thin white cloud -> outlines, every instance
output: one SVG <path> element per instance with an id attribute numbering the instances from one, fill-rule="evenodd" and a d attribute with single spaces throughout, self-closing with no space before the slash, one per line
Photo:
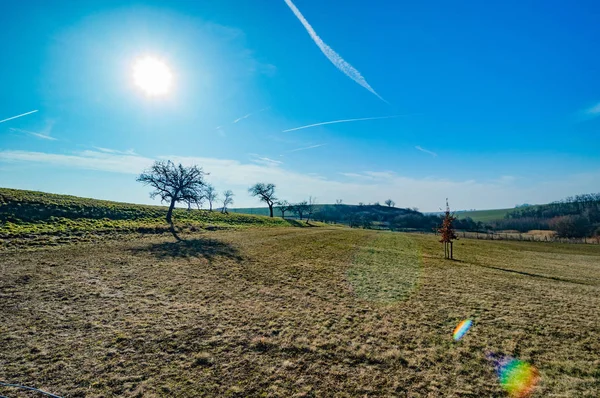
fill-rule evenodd
<path id="1" fill-rule="evenodd" d="M 257 114 L 266 110 L 270 109 L 270 107 L 266 107 L 257 111 L 247 114 L 239 118 L 236 119 L 231 123 L 235 124 L 242 120 L 243 120 L 253 115 Z"/>
<path id="2" fill-rule="evenodd" d="M 46 164 L 76 168 L 130 174 L 138 174 L 142 170 L 152 164 L 153 160 L 149 158 L 142 157 L 137 155 L 128 155 L 86 150 L 72 155 L 55 154 L 42 152 L 18 151 L 9 151 L 0 151 L 0 161 L 13 162 L 17 161 L 24 162 Z"/>
<path id="3" fill-rule="evenodd" d="M 31 114 L 38 112 L 38 110 L 32 110 L 34 111 L 27 112 L 22 114 L 7 118 L 3 120 L 0 120 L 0 123 L 3 123 L 8 121 L 11 120 L 25 116 Z"/>
<path id="4" fill-rule="evenodd" d="M 243 194 L 253 182 L 264 181 L 276 184 L 279 197 L 295 202 L 305 199 L 309 193 L 318 194 L 320 203 L 334 203 L 336 199 L 343 199 L 344 203 L 375 202 L 391 198 L 401 207 L 418 207 L 424 211 L 437 211 L 444 203 L 446 197 L 450 198 L 452 207 L 457 209 L 513 207 L 515 203 L 545 203 L 565 197 L 577 192 L 589 192 L 600 183 L 600 171 L 570 175 L 543 182 L 536 180 L 514 182 L 493 180 L 483 181 L 430 178 L 418 179 L 399 175 L 391 171 L 372 171 L 340 173 L 345 176 L 344 180 L 305 174 L 283 168 L 249 162 L 243 163 L 238 160 L 195 157 L 159 156 L 158 159 L 167 159 L 186 165 L 197 164 L 210 174 L 205 178 L 220 189 L 232 189 L 237 195 L 236 205 L 242 207 L 252 207 L 260 204 L 255 199 Z M 38 164 L 42 167 L 55 166 L 119 173 L 130 176 L 132 192 L 137 192 L 135 197 L 131 196 L 127 199 L 142 203 L 152 203 L 148 198 L 147 191 L 138 187 L 134 180 L 136 175 L 151 165 L 156 158 L 92 151 L 85 151 L 69 155 L 38 152 L 0 150 L 0 163 L 26 162 L 32 164 Z M 106 187 L 105 192 L 111 192 L 104 198 L 112 200 L 124 200 L 119 188 Z M 0 186 L 8 186 L 7 175 L 0 173 Z"/>
<path id="5" fill-rule="evenodd" d="M 391 115 L 393 116 L 372 117 L 362 118 L 346 119 L 330 121 L 323 122 L 307 125 L 289 129 L 284 130 L 281 132 L 288 132 L 300 130 L 314 127 L 324 125 L 353 122 L 362 121 L 372 120 L 385 119 L 396 118 L 408 115 Z"/>
<path id="6" fill-rule="evenodd" d="M 318 35 L 291 0 L 285 0 L 286 3 L 300 21 L 307 31 L 309 35 L 323 53 L 333 64 L 337 68 L 347 76 L 363 87 L 383 101 L 389 103 L 384 99 L 371 87 L 360 73 L 360 72 L 347 62 L 336 52 L 323 41 Z"/>
<path id="7" fill-rule="evenodd" d="M 33 136 L 34 136 L 41 139 L 55 141 L 58 139 L 50 136 L 51 135 L 40 133 L 34 132 L 22 129 L 16 128 L 10 128 L 9 130 L 16 132 L 19 132 Z"/>
<path id="8" fill-rule="evenodd" d="M 270 167 L 275 167 L 279 166 L 284 163 L 281 161 L 271 159 L 267 157 L 262 157 L 256 154 L 250 154 L 250 161 L 254 163 Z"/>
<path id="9" fill-rule="evenodd" d="M 600 103 L 599 103 L 594 106 L 586 110 L 586 113 L 590 115 L 596 116 L 600 116 Z"/>
<path id="10" fill-rule="evenodd" d="M 364 176 L 358 173 L 342 172 L 341 172 L 337 174 L 339 174 L 347 177 L 354 178 L 360 178 Z"/>
<path id="11" fill-rule="evenodd" d="M 99 151 L 107 153 L 119 154 L 130 155 L 135 155 L 135 151 L 132 149 L 125 151 L 118 150 L 101 147 L 93 146 L 93 148 Z"/>
<path id="12" fill-rule="evenodd" d="M 321 147 L 327 145 L 325 144 L 316 144 L 318 145 L 314 145 L 306 147 L 297 148 L 292 150 L 286 151 L 287 152 L 294 152 L 306 150 Z"/>
<path id="13" fill-rule="evenodd" d="M 415 146 L 416 149 L 420 151 L 428 154 L 434 157 L 437 157 L 437 153 L 434 152 L 421 147 L 422 146 Z"/>

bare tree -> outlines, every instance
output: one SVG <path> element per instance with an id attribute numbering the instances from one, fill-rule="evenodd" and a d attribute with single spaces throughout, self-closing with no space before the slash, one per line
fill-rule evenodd
<path id="1" fill-rule="evenodd" d="M 336 200 L 335 204 L 338 205 L 342 205 L 342 199 L 336 199 Z"/>
<path id="2" fill-rule="evenodd" d="M 162 202 L 169 202 L 169 208 L 166 215 L 166 220 L 170 225 L 171 231 L 176 239 L 181 240 L 176 234 L 172 219 L 173 210 L 177 202 L 197 203 L 201 200 L 205 183 L 203 178 L 205 174 L 202 169 L 196 166 L 186 167 L 180 164 L 176 166 L 174 163 L 169 160 L 167 161 L 157 161 L 148 169 L 143 172 L 136 180 L 155 189 L 150 194 L 150 198 L 160 197 Z"/>
<path id="3" fill-rule="evenodd" d="M 310 220 L 310 219 L 315 211 L 316 206 L 316 198 L 311 196 L 310 195 L 308 202 L 306 202 L 306 212 L 307 216 L 306 223 L 308 224 Z"/>
<path id="4" fill-rule="evenodd" d="M 232 191 L 231 190 L 227 190 L 223 192 L 223 198 L 224 196 L 223 202 L 222 213 L 227 213 L 227 206 L 233 203 L 233 198 L 232 198 L 234 195 Z"/>
<path id="5" fill-rule="evenodd" d="M 292 211 L 299 216 L 300 220 L 302 220 L 304 215 L 307 213 L 308 209 L 308 203 L 306 200 L 293 205 L 293 209 Z"/>
<path id="6" fill-rule="evenodd" d="M 273 217 L 273 206 L 277 199 L 275 196 L 275 185 L 271 183 L 258 183 L 248 189 L 249 193 L 253 196 L 258 197 L 260 201 L 267 203 L 270 213 L 270 217 Z"/>
<path id="7" fill-rule="evenodd" d="M 393 207 L 395 206 L 395 202 L 391 199 L 387 199 L 384 203 L 389 207 Z"/>
<path id="8" fill-rule="evenodd" d="M 282 218 L 285 218 L 285 213 L 289 211 L 293 211 L 293 205 L 288 202 L 287 200 L 282 200 L 284 201 L 279 201 L 276 203 L 281 213 Z"/>
<path id="9" fill-rule="evenodd" d="M 213 203 L 214 202 L 216 202 L 218 198 L 218 194 L 214 186 L 210 184 L 207 184 L 204 189 L 204 195 L 207 200 L 208 200 L 209 204 L 209 211 L 212 211 Z"/>
<path id="10" fill-rule="evenodd" d="M 203 195 L 205 194 L 203 194 L 197 198 L 191 198 L 187 200 L 186 201 L 188 205 L 188 211 L 192 210 L 191 209 L 192 204 L 195 204 L 198 210 L 201 209 L 204 203 L 204 200 L 207 198 Z"/>

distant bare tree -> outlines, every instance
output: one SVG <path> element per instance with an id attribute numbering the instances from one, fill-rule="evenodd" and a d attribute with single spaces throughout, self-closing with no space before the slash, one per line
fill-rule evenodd
<path id="1" fill-rule="evenodd" d="M 208 200 L 209 204 L 209 211 L 212 211 L 213 203 L 214 202 L 216 202 L 218 198 L 218 194 L 214 186 L 210 184 L 207 184 L 204 189 L 204 195 L 207 200 Z"/>
<path id="2" fill-rule="evenodd" d="M 200 197 L 186 200 L 186 201 L 188 205 L 188 211 L 192 210 L 191 209 L 192 204 L 196 205 L 197 209 L 201 209 L 206 198 L 203 193 Z"/>
<path id="3" fill-rule="evenodd" d="M 293 210 L 293 205 L 288 202 L 287 200 L 282 200 L 284 201 L 278 201 L 277 204 L 279 210 L 280 210 L 282 218 L 285 218 L 285 213 Z"/>
<path id="4" fill-rule="evenodd" d="M 275 196 L 275 185 L 271 183 L 258 183 L 248 189 L 249 193 L 253 196 L 258 197 L 260 201 L 267 203 L 270 213 L 270 217 L 273 217 L 273 206 L 277 199 Z"/>
<path id="5" fill-rule="evenodd" d="M 311 196 L 310 196 L 308 201 L 306 205 L 306 213 L 307 217 L 306 222 L 308 224 L 310 220 L 310 219 L 315 211 L 316 206 L 316 198 Z"/>
<path id="6" fill-rule="evenodd" d="M 174 163 L 169 160 L 167 161 L 157 161 L 148 169 L 143 172 L 136 180 L 155 189 L 150 194 L 150 198 L 160 197 L 162 202 L 169 202 L 169 208 L 166 215 L 166 220 L 170 225 L 172 233 L 177 240 L 181 240 L 177 235 L 173 224 L 172 217 L 173 210 L 177 202 L 198 203 L 203 195 L 203 188 L 205 185 L 203 170 L 195 165 L 190 167 L 185 167 L 180 164 L 176 166 Z"/>
<path id="7" fill-rule="evenodd" d="M 234 195 L 232 191 L 231 190 L 227 190 L 223 192 L 223 202 L 222 213 L 227 213 L 227 206 L 233 203 L 233 198 L 232 198 Z"/>
<path id="8" fill-rule="evenodd" d="M 389 199 L 387 199 L 384 203 L 389 207 L 393 207 L 395 206 L 395 202 L 393 200 Z"/>
<path id="9" fill-rule="evenodd" d="M 338 205 L 342 205 L 342 199 L 336 199 L 336 200 L 335 204 Z"/>
<path id="10" fill-rule="evenodd" d="M 293 205 L 293 212 L 299 216 L 300 220 L 302 220 L 304 215 L 307 213 L 308 209 L 308 203 L 306 200 Z"/>

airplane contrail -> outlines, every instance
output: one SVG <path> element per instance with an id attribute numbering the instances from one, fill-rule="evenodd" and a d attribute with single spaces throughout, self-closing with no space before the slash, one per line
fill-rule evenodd
<path id="1" fill-rule="evenodd" d="M 38 110 L 34 110 L 32 111 L 15 116 L 2 120 L 0 120 L 0 124 L 1 123 L 14 119 L 18 118 L 34 113 L 38 112 Z"/>
<path id="2" fill-rule="evenodd" d="M 383 101 L 389 104 L 386 100 L 381 97 L 368 83 L 360 73 L 360 72 L 347 62 L 336 52 L 323 41 L 293 3 L 291 0 L 284 0 L 288 6 L 303 25 L 314 42 L 328 59 L 342 72 L 357 83 L 369 91 Z"/>
<path id="3" fill-rule="evenodd" d="M 325 144 L 316 144 L 318 145 L 314 145 L 306 147 L 299 148 L 287 151 L 285 152 L 294 152 L 306 150 L 321 147 L 327 145 Z"/>
<path id="4" fill-rule="evenodd" d="M 269 107 L 264 108 L 254 112 L 247 114 L 246 115 L 239 118 L 238 118 L 232 122 L 234 124 L 253 115 L 269 109 L 270 109 L 270 105 Z"/>
<path id="5" fill-rule="evenodd" d="M 281 132 L 287 132 L 299 130 L 318 126 L 331 124 L 342 123 L 371 120 L 384 119 L 395 118 L 403 116 L 408 116 L 406 115 L 395 115 L 391 116 L 373 117 L 351 119 L 337 120 L 324 122 L 303 126 L 298 127 L 285 130 Z"/>
<path id="6" fill-rule="evenodd" d="M 9 128 L 9 130 L 22 133 L 27 134 L 43 139 L 47 140 L 56 141 L 57 139 L 46 134 L 40 133 L 35 132 L 17 128 Z"/>
<path id="7" fill-rule="evenodd" d="M 415 146 L 416 149 L 420 151 L 428 154 L 434 157 L 437 157 L 437 153 L 434 152 L 421 147 L 422 146 Z"/>

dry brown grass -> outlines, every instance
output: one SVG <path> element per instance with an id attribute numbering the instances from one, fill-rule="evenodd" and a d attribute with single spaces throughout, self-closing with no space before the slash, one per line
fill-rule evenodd
<path id="1" fill-rule="evenodd" d="M 543 237 L 552 237 L 556 235 L 556 231 L 546 230 L 530 230 L 526 233 L 529 235 L 531 235 Z"/>
<path id="2" fill-rule="evenodd" d="M 542 380 L 535 397 L 597 396 L 600 389 L 600 318 L 600 248 L 595 246 L 461 240 L 455 244 L 456 261 L 445 261 L 436 237 L 343 229 L 314 228 L 304 229 L 282 228 L 202 233 L 179 245 L 164 237 L 0 252 L 0 380 L 23 383 L 69 397 L 132 396 L 279 396 L 357 396 L 504 397 L 485 355 L 486 350 L 506 353 L 531 362 L 540 369 Z M 458 344 L 450 336 L 458 321 L 472 316 L 475 325 Z M 373 274 L 383 270 L 385 276 L 403 286 L 400 290 Z M 0 395 L 27 396 L 12 389 L 0 387 Z M 393 258 L 407 271 L 405 279 L 392 265 Z"/>

